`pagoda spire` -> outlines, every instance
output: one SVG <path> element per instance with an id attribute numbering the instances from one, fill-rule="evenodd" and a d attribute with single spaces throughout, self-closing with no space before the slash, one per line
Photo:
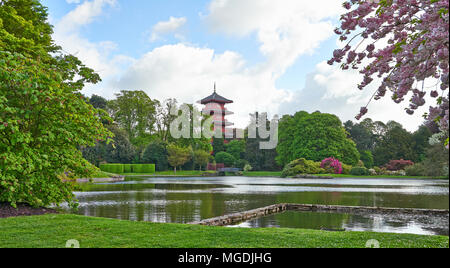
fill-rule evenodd
<path id="1" fill-rule="evenodd" d="M 216 93 L 216 82 L 214 82 L 214 93 Z"/>

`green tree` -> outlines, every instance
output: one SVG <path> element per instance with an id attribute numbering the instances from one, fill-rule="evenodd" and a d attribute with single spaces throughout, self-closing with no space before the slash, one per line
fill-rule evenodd
<path id="1" fill-rule="evenodd" d="M 209 163 L 210 155 L 212 155 L 208 152 L 203 150 L 195 150 L 194 153 L 194 164 L 199 166 L 199 170 L 202 170 L 202 167 L 204 167 Z"/>
<path id="2" fill-rule="evenodd" d="M 277 159 L 280 165 L 285 165 L 296 159 L 303 158 L 314 161 L 321 161 L 326 158 L 333 157 L 346 164 L 355 165 L 359 160 L 359 154 L 356 148 L 356 144 L 351 139 L 347 138 L 347 134 L 341 122 L 337 116 L 329 114 L 324 114 L 317 112 L 310 114 L 306 112 L 299 112 L 292 116 L 285 116 L 280 120 L 279 131 L 279 143 L 277 149 L 279 155 Z"/>
<path id="3" fill-rule="evenodd" d="M 34 206 L 47 206 L 65 201 L 74 206 L 73 184 L 62 180 L 60 176 L 65 172 L 72 177 L 82 177 L 91 175 L 95 168 L 83 158 L 79 148 L 85 146 L 93 146 L 97 142 L 113 135 L 104 127 L 98 115 L 99 111 L 87 104 L 80 92 L 86 83 L 96 83 L 100 80 L 99 76 L 73 56 L 63 55 L 51 38 L 52 28 L 48 23 L 46 8 L 41 5 L 39 1 L 26 0 L 16 1 L 1 1 L 0 8 L 0 202 L 10 202 L 14 207 L 17 203 L 27 203 Z"/>
<path id="4" fill-rule="evenodd" d="M 214 155 L 221 152 L 225 152 L 226 148 L 225 146 L 224 139 L 222 138 L 217 138 L 213 137 L 212 142 L 212 144 Z"/>
<path id="5" fill-rule="evenodd" d="M 165 142 L 158 140 L 151 142 L 147 147 L 143 153 L 142 160 L 146 163 L 154 163 L 156 166 L 156 170 L 159 171 L 166 171 L 168 168 L 168 157 L 167 148 L 166 150 L 167 145 Z"/>
<path id="6" fill-rule="evenodd" d="M 156 132 L 160 140 L 167 142 L 172 141 L 170 134 L 170 125 L 176 118 L 176 116 L 172 115 L 171 112 L 172 109 L 177 106 L 177 99 L 167 99 L 161 104 L 159 101 L 155 101 L 156 109 Z"/>
<path id="7" fill-rule="evenodd" d="M 245 140 L 232 140 L 234 141 L 230 141 L 226 146 L 226 152 L 232 155 L 237 160 L 245 158 L 246 143 Z"/>
<path id="8" fill-rule="evenodd" d="M 375 166 L 381 166 L 387 164 L 391 160 L 398 160 L 403 159 L 408 160 L 412 160 L 416 159 L 416 157 L 413 149 L 414 147 L 414 140 L 411 133 L 404 129 L 402 125 L 394 121 L 389 121 L 386 126 L 386 133 L 377 144 L 377 145 L 373 152 L 374 162 Z"/>
<path id="9" fill-rule="evenodd" d="M 259 130 L 257 128 L 257 134 L 255 139 L 248 139 L 248 128 L 244 136 L 246 137 L 245 142 L 246 146 L 245 153 L 245 160 L 248 161 L 255 171 L 275 171 L 280 170 L 280 168 L 276 161 L 277 155 L 277 149 L 265 150 L 261 150 L 260 147 L 261 142 L 267 142 L 269 139 L 261 139 L 259 134 Z M 259 121 L 259 116 L 256 112 L 255 116 L 257 120 L 255 122 L 257 127 L 264 123 Z M 270 125 L 270 121 L 266 120 L 266 129 L 269 129 Z"/>
<path id="10" fill-rule="evenodd" d="M 118 123 L 120 127 L 124 129 L 128 134 L 132 143 L 136 146 L 141 147 L 147 145 L 152 138 L 151 134 L 154 128 L 156 112 L 156 102 L 151 99 L 144 91 L 120 91 L 122 92 L 116 95 L 117 98 L 108 103 L 108 108 L 112 118 Z"/>
<path id="11" fill-rule="evenodd" d="M 99 141 L 96 145 L 92 147 L 82 148 L 83 157 L 91 163 L 97 166 L 99 166 L 101 162 L 128 164 L 132 162 L 135 157 L 136 152 L 134 147 L 129 140 L 128 135 L 124 130 L 115 125 L 107 125 L 106 128 L 112 132 L 114 136 L 111 140 L 111 142 Z"/>
<path id="12" fill-rule="evenodd" d="M 426 158 L 427 151 L 430 147 L 429 140 L 432 135 L 432 134 L 428 127 L 424 125 L 421 125 L 418 130 L 413 133 L 414 146 L 413 148 L 415 155 L 415 159 L 411 159 L 416 163 L 421 162 Z"/>
<path id="13" fill-rule="evenodd" d="M 108 101 L 104 98 L 100 96 L 94 94 L 89 100 L 89 104 L 91 104 L 94 108 L 99 109 L 106 110 L 107 108 Z"/>
<path id="14" fill-rule="evenodd" d="M 174 168 L 174 172 L 176 173 L 178 167 L 183 165 L 191 159 L 192 155 L 191 153 L 192 149 L 190 148 L 186 148 L 180 147 L 174 144 L 170 144 L 167 148 L 168 156 L 168 161 L 170 165 Z"/>
<path id="15" fill-rule="evenodd" d="M 345 128 L 348 133 L 350 138 L 354 141 L 359 152 L 369 151 L 373 150 L 377 141 L 377 136 L 374 132 L 375 126 L 371 119 L 365 119 L 364 121 L 358 124 L 354 124 L 352 121 L 348 121 L 344 124 Z"/>
<path id="16" fill-rule="evenodd" d="M 224 152 L 220 152 L 216 154 L 215 159 L 216 163 L 224 164 L 224 165 L 228 167 L 232 167 L 234 164 L 236 160 L 231 154 Z"/>
<path id="17" fill-rule="evenodd" d="M 370 169 L 373 168 L 374 164 L 374 161 L 373 156 L 371 151 L 367 150 L 360 153 L 361 162 L 362 160 L 363 162 L 365 167 Z"/>

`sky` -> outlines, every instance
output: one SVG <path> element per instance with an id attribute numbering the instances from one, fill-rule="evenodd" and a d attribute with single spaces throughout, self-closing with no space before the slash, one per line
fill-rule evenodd
<path id="1" fill-rule="evenodd" d="M 112 100 L 121 90 L 143 90 L 153 99 L 175 98 L 181 103 L 195 103 L 211 94 L 215 82 L 219 94 L 235 102 L 227 107 L 236 114 L 229 118 L 237 127 L 244 128 L 250 120 L 249 113 L 268 112 L 269 119 L 276 115 L 293 114 L 298 111 L 320 112 L 336 114 L 343 122 L 354 119 L 361 107 L 365 106 L 376 89 L 375 85 L 362 91 L 356 88 L 362 77 L 357 71 L 341 71 L 338 66 L 330 66 L 325 62 L 331 58 L 333 50 L 341 45 L 333 31 L 338 24 L 340 15 L 344 13 L 341 1 L 333 0 L 310 1 L 306 0 L 192 0 L 41 0 L 49 9 L 49 22 L 54 25 L 53 39 L 65 52 L 75 55 L 101 75 L 102 82 L 95 85 L 87 85 L 82 92 L 88 96 L 95 94 Z M 406 129 L 414 132 L 423 121 L 422 116 L 426 111 L 424 107 L 413 116 L 405 114 L 407 103 L 395 104 L 388 96 L 382 100 L 370 103 L 368 117 L 385 122 L 392 120 L 402 123 Z"/>

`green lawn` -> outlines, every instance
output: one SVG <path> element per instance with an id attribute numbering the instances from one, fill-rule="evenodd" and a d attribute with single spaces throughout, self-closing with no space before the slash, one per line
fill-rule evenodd
<path id="1" fill-rule="evenodd" d="M 73 215 L 47 215 L 43 216 L 23 217 L 4 219 L 0 219 L 0 248 L 60 248 L 65 246 L 67 240 L 78 240 L 82 248 L 358 248 L 365 247 L 367 241 L 373 239 L 378 240 L 382 248 L 424 248 L 449 247 L 449 238 L 441 236 L 423 236 L 404 234 L 391 234 L 360 232 L 329 232 L 312 230 L 292 229 L 249 229 L 218 227 L 211 227 L 175 224 L 160 224 L 141 222 L 124 221 L 100 218 L 95 218 Z"/>
<path id="2" fill-rule="evenodd" d="M 176 173 L 172 170 L 167 171 L 158 172 L 151 174 L 130 173 L 122 174 L 120 175 L 129 176 L 149 176 L 162 177 L 166 176 L 175 177 L 200 177 L 207 173 L 216 173 L 213 171 L 196 171 L 198 170 L 190 171 L 177 171 Z M 388 175 L 364 176 L 359 176 L 340 174 L 320 174 L 316 176 L 330 176 L 336 178 L 394 178 L 403 179 L 407 178 L 424 179 L 433 179 L 430 177 L 390 176 Z M 247 177 L 281 177 L 281 171 L 252 171 L 248 172 L 243 172 L 243 175 Z M 115 174 L 104 172 L 99 172 L 91 177 L 93 178 L 108 178 Z M 227 176 L 234 176 L 234 174 L 228 173 L 227 172 Z M 444 177 L 434 179 L 449 179 Z"/>
<path id="3" fill-rule="evenodd" d="M 190 176 L 201 176 L 205 173 L 216 173 L 213 171 L 195 171 L 197 170 L 191 171 L 177 171 L 176 173 L 172 170 L 170 171 L 157 172 L 150 174 L 128 173 L 122 174 L 120 175 L 131 176 L 135 176 L 139 175 L 144 176 L 177 176 L 181 177 Z"/>

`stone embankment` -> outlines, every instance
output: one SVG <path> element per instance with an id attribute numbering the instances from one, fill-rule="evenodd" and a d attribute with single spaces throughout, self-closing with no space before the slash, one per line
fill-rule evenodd
<path id="1" fill-rule="evenodd" d="M 345 206 L 314 205 L 301 204 L 278 204 L 247 211 L 223 216 L 204 220 L 190 223 L 194 225 L 223 226 L 231 225 L 247 221 L 253 219 L 287 211 L 297 211 L 320 212 L 324 212 L 352 214 L 364 213 L 369 214 L 396 214 L 419 215 L 449 216 L 449 210 L 418 209 L 400 208 L 388 208 Z"/>

